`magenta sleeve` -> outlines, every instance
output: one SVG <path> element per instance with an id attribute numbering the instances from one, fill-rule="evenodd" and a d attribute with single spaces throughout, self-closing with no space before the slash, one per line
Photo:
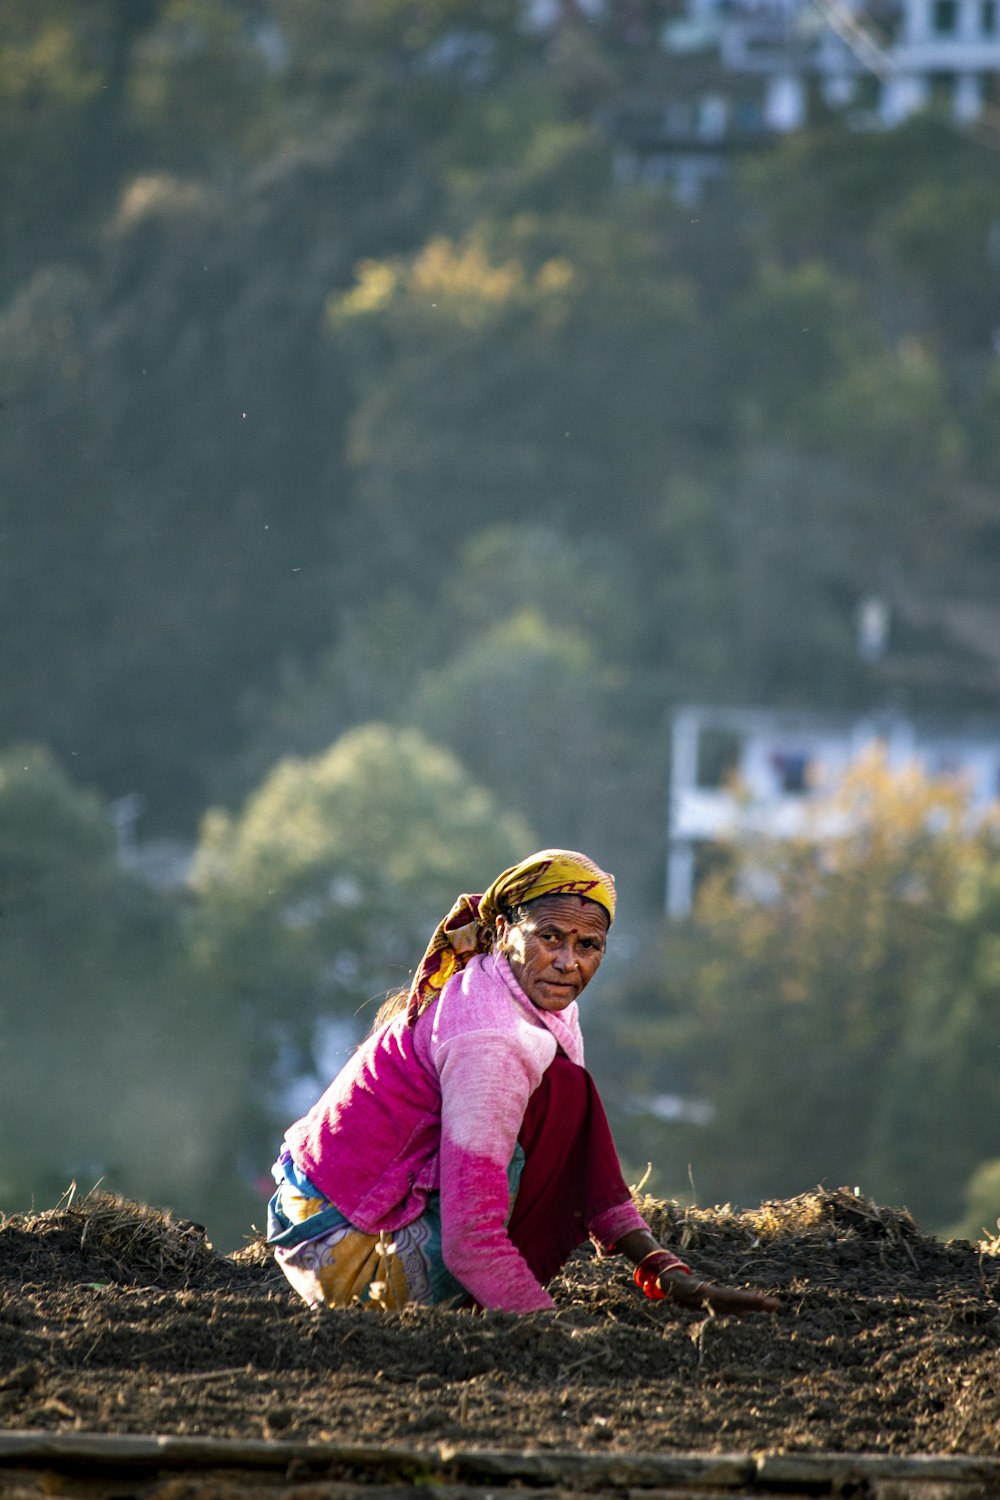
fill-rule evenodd
<path id="1" fill-rule="evenodd" d="M 617 1242 L 625 1235 L 636 1230 L 644 1230 L 648 1231 L 649 1227 L 630 1199 L 601 1212 L 587 1226 L 588 1232 L 603 1255 L 614 1254 Z"/>

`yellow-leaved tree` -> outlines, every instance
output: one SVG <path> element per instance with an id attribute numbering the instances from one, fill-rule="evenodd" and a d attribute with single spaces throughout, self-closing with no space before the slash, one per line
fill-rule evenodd
<path id="1" fill-rule="evenodd" d="M 952 778 L 928 776 L 917 764 L 892 765 L 883 749 L 874 749 L 857 763 L 834 794 L 815 800 L 806 832 L 796 840 L 737 840 L 702 886 L 692 923 L 668 932 L 661 960 L 669 1004 L 659 1038 L 649 1005 L 642 1023 L 647 1045 L 655 1038 L 673 1084 L 711 1105 L 711 1122 L 667 1139 L 684 1162 L 692 1162 L 699 1191 L 742 1201 L 803 1191 L 817 1186 L 859 1185 L 885 1202 L 906 1204 L 930 1227 L 942 1227 L 958 1217 L 965 1182 L 979 1162 L 1000 1155 L 1000 935 L 1000 825 L 992 808 L 971 817 L 967 787 Z M 656 1085 L 647 1065 L 642 1085 Z"/>

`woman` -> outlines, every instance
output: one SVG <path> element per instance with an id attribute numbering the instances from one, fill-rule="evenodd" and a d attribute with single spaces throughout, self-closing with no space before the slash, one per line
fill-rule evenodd
<path id="1" fill-rule="evenodd" d="M 434 934 L 410 988 L 384 1005 L 372 1033 L 309 1113 L 290 1128 L 273 1174 L 278 1186 L 269 1211 L 269 1243 L 290 1282 L 311 1305 L 345 1306 L 357 1301 L 398 1308 L 409 1301 L 533 1313 L 554 1306 L 545 1285 L 589 1235 L 602 1255 L 621 1253 L 636 1266 L 635 1281 L 649 1296 L 722 1313 L 774 1309 L 778 1302 L 762 1294 L 711 1285 L 658 1245 L 630 1198 L 594 1082 L 585 1070 L 576 1001 L 601 964 L 616 902 L 613 878 L 581 854 L 546 849 L 503 873 L 482 896 L 461 896 Z"/>

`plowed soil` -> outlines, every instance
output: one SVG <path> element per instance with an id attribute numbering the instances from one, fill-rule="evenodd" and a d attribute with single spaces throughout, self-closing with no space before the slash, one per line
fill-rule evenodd
<path id="1" fill-rule="evenodd" d="M 783 1297 L 779 1313 L 741 1319 L 707 1317 L 648 1302 L 634 1288 L 624 1262 L 580 1252 L 553 1287 L 559 1311 L 525 1317 L 430 1310 L 312 1312 L 297 1300 L 260 1244 L 225 1258 L 214 1253 L 199 1229 L 148 1208 L 103 1195 L 0 1222 L 0 1427 L 265 1438 L 319 1439 L 352 1444 L 425 1444 L 453 1441 L 468 1447 L 662 1452 L 808 1451 L 995 1454 L 1000 1446 L 1000 1258 L 965 1242 L 943 1243 L 922 1233 L 908 1216 L 841 1189 L 770 1204 L 750 1213 L 642 1204 L 662 1239 L 714 1280 L 769 1288 Z"/>

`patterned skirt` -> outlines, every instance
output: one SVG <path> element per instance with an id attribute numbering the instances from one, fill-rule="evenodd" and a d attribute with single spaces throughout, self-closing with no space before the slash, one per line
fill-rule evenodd
<path id="1" fill-rule="evenodd" d="M 441 1250 L 440 1194 L 430 1192 L 423 1215 L 405 1227 L 375 1235 L 358 1230 L 298 1169 L 286 1148 L 271 1170 L 278 1188 L 268 1206 L 268 1243 L 291 1286 L 312 1306 L 344 1307 L 356 1304 L 396 1311 L 410 1302 L 451 1307 L 471 1305 L 469 1294 L 445 1267 Z M 524 1154 L 519 1145 L 507 1173 L 513 1202 L 524 1161 Z"/>

